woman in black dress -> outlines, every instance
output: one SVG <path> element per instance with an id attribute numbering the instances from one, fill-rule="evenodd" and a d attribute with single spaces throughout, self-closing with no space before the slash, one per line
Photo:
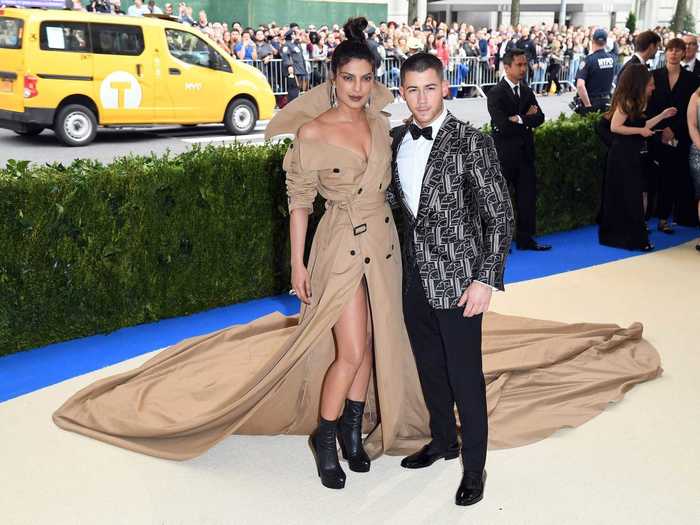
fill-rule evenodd
<path id="1" fill-rule="evenodd" d="M 610 109 L 605 116 L 610 122 L 612 140 L 607 159 L 607 167 L 603 191 L 599 227 L 599 240 L 601 244 L 633 250 L 649 251 L 654 248 L 649 239 L 644 218 L 642 152 L 646 147 L 646 139 L 654 135 L 652 129 L 662 120 L 676 115 L 676 108 L 668 108 L 655 117 L 648 120 L 644 113 L 649 95 L 653 89 L 653 78 L 644 65 L 630 65 L 623 70 L 618 82 Z"/>

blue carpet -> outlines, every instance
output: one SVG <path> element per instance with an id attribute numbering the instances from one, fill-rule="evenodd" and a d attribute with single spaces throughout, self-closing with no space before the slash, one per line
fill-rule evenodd
<path id="1" fill-rule="evenodd" d="M 121 329 L 109 334 L 88 337 L 50 345 L 0 358 L 0 402 L 22 395 L 76 376 L 84 374 L 175 343 L 183 339 L 215 331 L 234 324 L 242 324 L 274 311 L 289 315 L 298 312 L 299 304 L 296 298 L 286 295 L 274 297 L 218 308 L 184 317 L 168 319 L 153 323 Z M 534 252 L 513 250 L 507 261 L 505 280 L 510 283 L 542 277 L 641 255 L 640 253 L 600 246 L 597 241 L 597 228 L 592 226 L 541 237 L 540 241 L 554 245 L 552 252 Z M 677 227 L 675 235 L 665 235 L 652 228 L 652 241 L 659 250 L 686 243 L 698 236 L 698 229 Z"/>

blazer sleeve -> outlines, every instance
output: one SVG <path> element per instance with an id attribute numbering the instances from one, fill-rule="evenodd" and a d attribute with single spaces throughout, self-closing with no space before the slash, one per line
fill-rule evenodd
<path id="1" fill-rule="evenodd" d="M 528 96 L 528 108 L 533 105 L 537 107 L 538 111 L 532 115 L 527 115 L 525 114 L 521 116 L 525 125 L 531 128 L 535 128 L 543 124 L 545 119 L 544 113 L 538 103 L 534 93 L 530 89 Z"/>
<path id="2" fill-rule="evenodd" d="M 391 129 L 389 133 L 391 139 L 392 161 L 391 165 L 392 175 L 391 181 L 386 191 L 387 202 L 392 209 L 396 209 L 400 206 L 394 179 L 394 171 L 393 167 L 396 160 L 396 150 L 399 137 L 403 136 L 403 126 L 398 126 Z"/>
<path id="3" fill-rule="evenodd" d="M 493 125 L 497 128 L 499 133 L 504 137 L 521 136 L 522 132 L 522 125 L 510 121 L 509 117 L 514 115 L 508 115 L 503 108 L 503 90 L 498 86 L 496 86 L 489 91 L 487 98 L 487 106 Z"/>
<path id="4" fill-rule="evenodd" d="M 318 177 L 318 171 L 305 170 L 302 166 L 300 147 L 298 141 L 294 141 L 290 146 L 283 160 L 283 168 L 286 173 L 286 184 L 288 199 L 288 208 L 290 212 L 295 209 L 302 208 L 308 209 L 310 214 L 313 211 L 314 201 L 317 195 Z"/>
<path id="5" fill-rule="evenodd" d="M 514 227 L 514 215 L 510 197 L 506 182 L 501 172 L 500 165 L 492 137 L 480 133 L 475 145 L 476 157 L 473 165 L 474 169 L 469 172 L 472 189 L 476 196 L 484 235 L 483 242 L 482 265 L 476 270 L 472 278 L 490 285 L 500 290 L 504 289 L 503 281 L 505 261 L 513 235 Z"/>

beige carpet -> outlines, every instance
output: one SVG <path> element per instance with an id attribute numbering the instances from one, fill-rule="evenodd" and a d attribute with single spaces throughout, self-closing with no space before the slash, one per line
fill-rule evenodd
<path id="1" fill-rule="evenodd" d="M 384 457 L 374 463 L 369 474 L 348 473 L 348 485 L 342 492 L 321 488 L 304 437 L 231 437 L 200 458 L 180 463 L 139 455 L 56 428 L 50 414 L 73 392 L 98 378 L 134 367 L 148 358 L 148 354 L 0 404 L 0 524 L 90 524 L 343 524 L 392 523 L 477 524 L 700 524 L 700 293 L 700 256 L 690 243 L 673 249 L 509 286 L 505 294 L 495 294 L 493 309 L 503 313 L 570 322 L 613 322 L 624 325 L 641 320 L 647 337 L 660 351 L 665 372 L 661 378 L 632 389 L 623 400 L 578 429 L 562 431 L 539 443 L 521 448 L 489 452 L 487 463 L 488 477 L 484 501 L 472 508 L 457 508 L 452 501 L 461 473 L 458 461 L 440 462 L 420 472 L 400 469 L 398 457 Z"/>

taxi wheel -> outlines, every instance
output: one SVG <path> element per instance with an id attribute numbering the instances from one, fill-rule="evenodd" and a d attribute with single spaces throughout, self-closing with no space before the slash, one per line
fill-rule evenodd
<path id="1" fill-rule="evenodd" d="M 96 136 L 97 130 L 97 120 L 95 115 L 92 110 L 82 105 L 76 104 L 69 104 L 61 109 L 58 113 L 54 125 L 54 130 L 57 136 L 62 143 L 68 146 L 83 146 L 92 142 Z"/>
<path id="2" fill-rule="evenodd" d="M 228 107 L 224 119 L 224 124 L 228 132 L 235 135 L 243 135 L 251 133 L 255 128 L 257 121 L 257 110 L 254 104 L 250 101 L 246 99 L 238 99 L 231 102 Z"/>

